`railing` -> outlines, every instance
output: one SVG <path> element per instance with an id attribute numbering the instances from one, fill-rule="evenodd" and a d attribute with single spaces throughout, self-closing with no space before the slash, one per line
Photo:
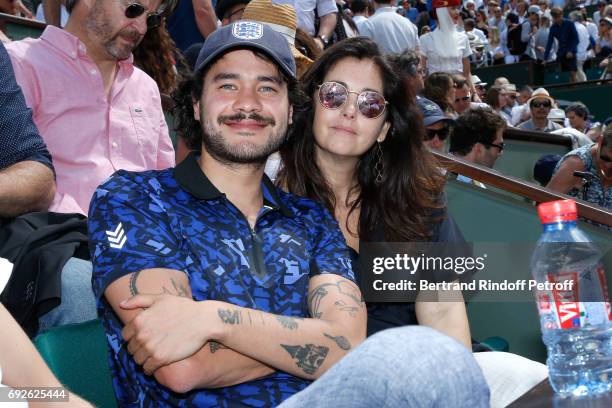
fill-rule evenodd
<path id="1" fill-rule="evenodd" d="M 571 149 L 572 145 L 572 141 L 571 138 L 565 135 L 559 135 L 536 131 L 518 129 L 509 127 L 505 129 L 503 136 L 506 139 L 534 142 L 538 142 L 565 146 Z"/>
<path id="2" fill-rule="evenodd" d="M 537 203 L 571 198 L 576 199 L 563 194 L 556 193 L 544 188 L 540 187 L 521 179 L 504 175 L 494 170 L 479 166 L 455 156 L 441 153 L 433 152 L 434 156 L 437 158 L 441 165 L 451 172 L 464 175 L 472 179 L 495 187 L 520 196 Z M 576 200 L 579 216 L 591 221 L 612 227 L 612 213 L 604 208 L 581 200 Z"/>
<path id="3" fill-rule="evenodd" d="M 6 23 L 11 23 L 30 27 L 43 30 L 46 26 L 46 24 L 36 20 L 28 19 L 4 13 L 0 13 L 0 29 L 3 29 Z"/>
<path id="4" fill-rule="evenodd" d="M 612 79 L 598 79 L 594 80 L 580 82 L 556 84 L 546 85 L 546 90 L 553 90 L 561 88 L 565 89 L 578 88 L 592 85 L 595 86 L 601 86 L 612 85 Z"/>

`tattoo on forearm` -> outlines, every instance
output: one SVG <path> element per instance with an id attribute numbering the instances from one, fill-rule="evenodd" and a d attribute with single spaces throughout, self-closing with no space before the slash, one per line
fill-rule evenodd
<path id="1" fill-rule="evenodd" d="M 226 309 L 218 309 L 218 315 L 222 321 L 223 323 L 228 324 L 236 325 L 242 323 L 242 316 L 240 311 L 238 310 Z"/>
<path id="2" fill-rule="evenodd" d="M 328 347 L 313 345 L 315 344 L 308 344 L 301 346 L 297 345 L 295 346 L 280 344 L 292 357 L 299 368 L 303 370 L 306 374 L 313 375 L 323 363 L 329 351 Z"/>
<path id="3" fill-rule="evenodd" d="M 131 274 L 129 282 L 131 296 L 135 296 L 140 293 L 139 292 L 137 288 L 136 282 L 138 277 L 141 272 L 142 271 L 138 271 Z"/>
<path id="4" fill-rule="evenodd" d="M 223 349 L 227 349 L 229 348 L 220 343 L 213 341 L 209 341 L 209 345 L 211 353 L 213 354 L 217 351 Z"/>
<path id="5" fill-rule="evenodd" d="M 292 317 L 284 316 L 277 315 L 276 318 L 281 324 L 284 328 L 291 330 L 294 330 L 298 328 L 298 324 L 297 319 Z"/>
<path id="6" fill-rule="evenodd" d="M 355 317 L 357 311 L 364 308 L 364 302 L 358 289 L 348 282 L 343 280 L 335 283 L 326 283 L 318 286 L 309 293 L 309 308 L 312 318 L 322 318 L 322 313 L 320 310 L 321 303 L 324 297 L 329 294 L 328 289 L 335 287 L 341 295 L 345 296 L 355 304 L 355 306 L 350 306 L 342 300 L 336 301 L 335 304 L 339 309 L 339 310 L 347 312 L 351 317 Z"/>
<path id="7" fill-rule="evenodd" d="M 351 349 L 351 345 L 349 341 L 343 336 L 333 336 L 329 334 L 325 333 L 324 332 L 324 336 L 332 340 L 343 350 L 349 350 Z"/>

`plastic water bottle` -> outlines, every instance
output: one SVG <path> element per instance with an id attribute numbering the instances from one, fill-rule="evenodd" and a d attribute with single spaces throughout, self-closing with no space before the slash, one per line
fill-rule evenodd
<path id="1" fill-rule="evenodd" d="M 563 396 L 575 396 L 594 395 L 612 391 L 612 319 L 600 251 L 576 225 L 577 216 L 576 203 L 572 200 L 561 200 L 538 205 L 538 211 L 543 227 L 543 233 L 539 240 L 532 259 L 532 276 L 539 283 L 548 283 L 548 287 L 541 286 L 536 292 L 536 297 L 544 342 L 548 351 L 549 381 L 554 391 Z"/>

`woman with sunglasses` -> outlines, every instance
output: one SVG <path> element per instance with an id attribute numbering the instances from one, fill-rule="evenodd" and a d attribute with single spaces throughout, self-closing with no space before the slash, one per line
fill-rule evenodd
<path id="1" fill-rule="evenodd" d="M 588 201 L 612 211 L 612 125 L 608 125 L 598 143 L 584 146 L 567 153 L 557 164 L 554 175 L 546 187 L 554 191 Z M 589 173 L 588 177 L 580 177 L 573 175 L 576 171 Z M 589 184 L 584 198 L 583 179 Z"/>
<path id="2" fill-rule="evenodd" d="M 394 69 L 383 58 L 374 42 L 363 36 L 345 40 L 331 47 L 311 66 L 302 79 L 306 93 L 313 99 L 310 104 L 296 113 L 293 126 L 294 132 L 280 152 L 283 164 L 276 182 L 288 191 L 322 202 L 335 216 L 356 260 L 367 242 L 463 242 L 463 237 L 447 213 L 442 199 L 444 180 L 432 155 L 423 145 L 425 133 L 420 114 L 414 104 L 409 102 L 406 90 Z M 471 341 L 464 301 L 446 302 L 424 302 L 418 296 L 415 302 L 397 303 L 368 303 L 368 335 L 393 327 L 419 324 L 431 327 L 455 339 L 471 349 Z M 491 374 L 490 368 L 503 366 L 503 376 L 515 374 L 514 367 L 520 367 L 522 378 L 529 377 L 530 370 L 522 362 L 523 358 L 505 353 L 475 353 L 501 357 L 506 362 L 493 361 L 487 356 L 477 358 L 490 385 L 500 380 L 499 374 Z M 539 375 L 521 386 L 512 378 L 509 386 L 491 390 L 493 401 L 509 402 L 521 394 L 503 396 L 500 392 L 524 392 L 544 377 Z"/>

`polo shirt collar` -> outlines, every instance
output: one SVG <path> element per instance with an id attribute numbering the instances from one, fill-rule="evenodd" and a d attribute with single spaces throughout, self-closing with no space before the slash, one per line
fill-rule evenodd
<path id="1" fill-rule="evenodd" d="M 174 176 L 181 187 L 198 199 L 203 200 L 214 200 L 225 196 L 224 193 L 220 192 L 207 177 L 200 167 L 197 154 L 193 152 L 178 165 L 174 168 Z M 291 218 L 294 214 L 280 199 L 277 188 L 265 173 L 262 181 L 262 185 L 264 200 L 264 205 L 273 209 L 281 211 L 282 214 Z"/>
<path id="2" fill-rule="evenodd" d="M 381 7 L 376 10 L 375 13 L 376 14 L 387 12 L 396 12 L 396 8 L 394 7 L 388 6 L 384 6 L 386 7 Z"/>
<path id="3" fill-rule="evenodd" d="M 51 25 L 47 25 L 40 38 L 56 49 L 75 61 L 79 57 L 87 56 L 85 44 L 77 37 L 63 29 Z M 118 61 L 119 66 L 122 68 L 133 68 L 133 56 L 131 53 L 129 59 Z"/>

